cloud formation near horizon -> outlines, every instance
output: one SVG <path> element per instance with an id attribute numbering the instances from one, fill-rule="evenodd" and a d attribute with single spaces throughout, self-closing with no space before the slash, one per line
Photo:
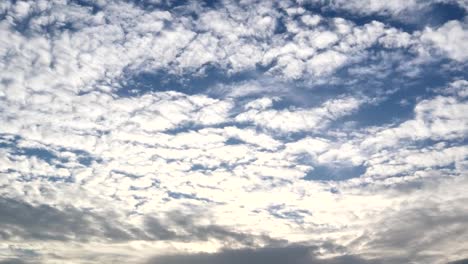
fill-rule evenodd
<path id="1" fill-rule="evenodd" d="M 467 257 L 468 189 L 468 74 L 468 44 L 467 3 L 461 0 L 359 1 L 260 1 L 72 0 L 9 1 L 0 2 L 0 200 L 0 263 L 156 263 L 160 264 L 209 263 L 462 263 Z"/>

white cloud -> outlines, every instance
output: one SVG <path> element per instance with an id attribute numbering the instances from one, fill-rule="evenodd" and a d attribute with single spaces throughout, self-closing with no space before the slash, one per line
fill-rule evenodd
<path id="1" fill-rule="evenodd" d="M 423 53 L 428 43 L 459 62 L 466 59 L 460 45 L 464 44 L 464 24 L 450 21 L 440 28 L 410 34 L 375 21 L 359 26 L 346 19 L 321 17 L 291 3 L 278 3 L 285 11 L 277 10 L 272 2 L 221 2 L 216 10 L 195 4 L 170 10 L 144 10 L 134 3 L 97 1 L 98 10 L 60 1 L 19 1 L 0 4 L 0 8 L 6 17 L 0 23 L 0 98 L 0 198 L 12 199 L 32 211 L 44 207 L 69 220 L 78 219 L 64 213 L 73 208 L 90 218 L 82 222 L 97 232 L 82 240 L 78 239 L 83 234 L 67 233 L 67 241 L 31 240 L 26 226 L 1 231 L 0 259 L 28 250 L 41 255 L 31 261 L 83 263 L 140 262 L 156 252 L 171 253 L 200 251 L 213 252 L 227 247 L 262 246 L 270 242 L 262 234 L 296 243 L 310 242 L 333 243 L 344 246 L 340 253 L 394 258 L 392 241 L 383 240 L 397 228 L 380 229 L 386 219 L 416 219 L 408 211 L 428 210 L 422 202 L 430 199 L 435 208 L 454 203 L 445 212 L 455 216 L 462 211 L 466 194 L 467 148 L 462 144 L 467 132 L 466 81 L 461 79 L 434 91 L 442 95 L 417 101 L 413 118 L 400 123 L 368 128 L 358 128 L 339 123 L 341 117 L 350 116 L 368 101 L 349 88 L 346 96 L 335 94 L 314 99 L 315 89 L 291 88 L 289 81 L 298 81 L 299 86 L 324 80 L 331 84 L 337 68 L 367 60 L 368 48 L 379 45 L 389 49 L 408 49 Z M 235 81 L 206 88 L 209 94 L 189 94 L 191 86 L 185 91 L 159 91 L 162 84 L 155 80 L 150 90 L 124 97 L 119 91 L 140 89 L 124 82 L 141 73 L 165 72 L 173 78 L 194 75 L 202 77 L 208 67 L 214 67 Z M 301 179 L 318 167 L 363 166 L 367 170 L 361 177 L 340 181 L 308 181 Z M 362 12 L 400 13 L 413 5 L 414 1 L 388 3 L 366 2 L 348 2 L 343 8 L 369 7 Z M 161 219 L 161 229 L 168 223 L 165 240 L 152 236 L 145 225 L 146 216 Z M 198 216 L 191 230 L 178 225 L 167 214 L 176 211 Z M 434 261 L 444 260 L 445 255 L 463 256 L 461 243 L 443 242 L 444 253 L 434 254 Z M 236 73 L 250 70 L 255 81 L 236 80 Z M 309 105 L 326 97 L 325 102 L 314 107 L 292 107 L 296 101 Z M 386 67 L 354 70 L 369 75 Z M 184 233 L 184 239 L 171 239 L 171 231 Z M 418 261 L 430 251 L 423 248 L 420 255 L 411 255 Z M 252 234 L 252 244 L 242 241 L 245 234 Z M 445 237 L 430 233 L 427 242 Z M 280 20 L 285 23 L 284 32 L 277 32 Z M 28 32 L 21 32 L 18 25 L 24 22 Z M 451 219 L 450 230 L 460 222 Z M 217 231 L 210 235 L 209 225 Z M 48 218 L 39 218 L 41 225 Z M 197 224 L 206 226 L 198 231 Z"/>
<path id="2" fill-rule="evenodd" d="M 308 70 L 314 74 L 319 75 L 332 72 L 341 66 L 346 62 L 347 58 L 344 54 L 334 51 L 328 51 L 321 53 L 306 62 Z"/>
<path id="3" fill-rule="evenodd" d="M 310 36 L 308 36 L 313 46 L 317 48 L 318 49 L 323 49 L 328 47 L 332 44 L 336 43 L 338 40 L 338 36 L 334 33 L 330 31 L 326 31 L 322 32 L 318 32 L 314 33 Z"/>
<path id="4" fill-rule="evenodd" d="M 301 16 L 301 21 L 307 25 L 307 26 L 311 26 L 311 27 L 315 26 L 319 24 L 321 20 L 321 17 L 317 15 L 303 15 L 305 16 Z"/>
<path id="5" fill-rule="evenodd" d="M 441 93 L 447 95 L 453 95 L 460 98 L 464 98 L 468 97 L 468 81 L 464 80 L 457 80 L 453 82 L 448 86 L 441 89 L 440 90 Z"/>
<path id="6" fill-rule="evenodd" d="M 319 131 L 327 126 L 329 122 L 330 122 L 348 114 L 358 108 L 362 102 L 355 98 L 343 98 L 328 101 L 316 108 L 306 109 L 276 110 L 272 109 L 262 110 L 251 109 L 236 116 L 235 120 L 239 122 L 252 122 L 257 125 L 263 127 L 284 132 L 315 131 Z"/>
<path id="7" fill-rule="evenodd" d="M 465 61 L 468 57 L 468 52 L 466 49 L 464 44 L 468 42 L 468 30 L 466 30 L 466 25 L 457 21 L 453 20 L 446 23 L 440 27 L 436 29 L 428 28 L 425 29 L 421 36 L 421 38 L 423 41 L 431 43 L 437 48 L 443 52 L 450 58 L 459 61 Z"/>
<path id="8" fill-rule="evenodd" d="M 374 13 L 378 13 L 396 15 L 406 10 L 411 9 L 420 9 L 425 4 L 420 1 L 414 0 L 406 0 L 384 1 L 373 0 L 355 1 L 344 1 L 340 0 L 335 3 L 335 7 L 339 8 L 348 9 L 354 12 L 367 14 Z"/>
<path id="9" fill-rule="evenodd" d="M 249 102 L 246 104 L 244 108 L 247 109 L 254 109 L 261 110 L 269 108 L 273 105 L 273 101 L 275 101 L 271 98 L 267 98 L 266 97 L 258 99 Z"/>
<path id="10" fill-rule="evenodd" d="M 425 140 L 429 139 L 436 140 L 450 140 L 463 138 L 467 132 L 468 120 L 464 112 L 468 111 L 468 106 L 465 102 L 453 97 L 447 97 L 437 96 L 437 97 L 419 102 L 416 106 L 414 112 L 415 118 L 404 122 L 395 127 L 384 129 L 375 133 L 374 136 L 370 137 L 363 141 L 362 146 L 366 148 L 368 147 L 381 148 L 390 147 L 404 140 Z"/>

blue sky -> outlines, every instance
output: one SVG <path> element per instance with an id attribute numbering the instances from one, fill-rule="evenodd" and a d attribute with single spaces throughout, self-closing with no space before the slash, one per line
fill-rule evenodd
<path id="1" fill-rule="evenodd" d="M 468 259 L 467 238 L 468 136 L 468 49 L 468 3 L 464 0 L 394 0 L 176 1 L 162 0 L 128 1 L 121 0 L 77 1 L 1 1 L 0 6 L 0 263 L 155 263 L 160 264 L 211 263 L 448 263 Z"/>

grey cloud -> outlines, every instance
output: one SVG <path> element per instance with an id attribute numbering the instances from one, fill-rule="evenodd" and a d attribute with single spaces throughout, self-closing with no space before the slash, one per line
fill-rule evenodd
<path id="1" fill-rule="evenodd" d="M 0 35 L 5 36 L 0 43 L 0 80 L 0 121 L 2 130 L 20 135 L 25 140 L 52 147 L 46 149 L 18 145 L 15 140 L 0 142 L 0 158 L 2 195 L 40 201 L 46 204 L 34 205 L 19 200 L 0 198 L 0 240 L 19 244 L 26 240 L 44 251 L 53 250 L 51 240 L 68 242 L 99 241 L 106 245 L 100 250 L 105 251 L 114 244 L 134 240 L 181 242 L 216 241 L 224 247 L 270 245 L 262 249 L 227 250 L 214 254 L 200 254 L 156 257 L 152 261 L 159 263 L 379 263 L 351 255 L 321 261 L 315 257 L 316 247 L 297 246 L 279 247 L 288 242 L 228 227 L 229 220 L 240 214 L 239 223 L 280 237 L 291 230 L 285 239 L 297 239 L 297 226 L 284 219 L 247 215 L 250 207 L 261 210 L 273 202 L 314 212 L 313 219 L 305 217 L 306 224 L 326 223 L 329 233 L 320 233 L 348 240 L 349 235 L 360 234 L 375 218 L 353 222 L 354 216 L 390 215 L 378 226 L 371 226 L 355 247 L 365 253 L 390 254 L 404 247 L 410 257 L 431 261 L 424 252 L 445 247 L 446 256 L 458 251 L 458 241 L 466 241 L 466 201 L 456 201 L 459 207 L 445 208 L 454 202 L 453 189 L 447 189 L 447 199 L 437 205 L 426 204 L 395 212 L 390 211 L 402 196 L 386 197 L 387 191 L 371 196 L 353 196 L 372 188 L 372 179 L 363 177 L 361 185 L 354 189 L 337 186 L 343 192 L 330 199 L 320 191 L 324 185 L 296 180 L 322 152 L 310 150 L 310 161 L 298 161 L 293 153 L 282 152 L 282 144 L 298 138 L 289 131 L 298 131 L 303 136 L 315 135 L 334 121 L 358 110 L 364 102 L 342 101 L 310 111 L 305 108 L 286 108 L 289 99 L 266 111 L 269 104 L 248 110 L 244 119 L 235 120 L 236 106 L 242 106 L 236 96 L 250 96 L 271 93 L 269 85 L 245 86 L 240 89 L 238 83 L 219 89 L 233 100 L 216 100 L 209 97 L 158 91 L 159 82 L 151 81 L 152 90 L 139 89 L 144 95 L 127 98 L 117 93 L 119 78 L 127 69 L 132 77 L 143 71 L 161 71 L 179 76 L 189 76 L 214 68 L 224 73 L 223 78 L 247 70 L 256 71 L 274 79 L 305 79 L 328 86 L 341 78 L 343 84 L 359 78 L 372 91 L 376 72 L 389 72 L 420 68 L 418 64 L 432 63 L 419 58 L 428 46 L 444 51 L 452 59 L 464 61 L 465 26 L 460 22 L 451 22 L 437 29 L 412 35 L 378 22 L 356 25 L 350 21 L 340 20 L 342 30 L 335 30 L 329 17 L 319 18 L 319 28 L 307 15 L 287 17 L 268 1 L 247 1 L 241 6 L 233 1 L 220 2 L 217 9 L 199 7 L 194 15 L 181 15 L 186 7 L 179 7 L 169 11 L 143 10 L 126 1 L 110 1 L 95 8 L 49 2 L 40 13 L 35 11 L 44 1 L 11 1 L 11 10 L 0 22 Z M 382 128 L 361 136 L 377 139 L 369 144 L 369 153 L 360 152 L 358 139 L 351 133 L 336 137 L 338 142 L 322 156 L 324 162 L 365 159 L 367 168 L 380 167 L 375 174 L 381 176 L 391 170 L 383 159 L 371 160 L 381 152 L 377 146 L 387 144 L 392 146 L 385 154 L 390 165 L 413 162 L 418 170 L 437 169 L 438 177 L 444 178 L 439 166 L 454 163 L 447 158 L 454 157 L 456 169 L 467 165 L 463 148 L 451 148 L 452 152 L 433 150 L 438 154 L 407 152 L 407 157 L 402 155 L 406 141 L 465 139 L 464 101 L 447 98 L 424 101 L 421 116 L 398 127 Z M 201 131 L 211 138 L 203 141 L 197 133 L 179 134 L 184 128 L 219 127 L 227 124 L 264 132 L 264 128 L 274 128 L 287 133 L 271 133 L 272 152 L 255 151 L 251 148 L 217 148 L 227 142 L 228 134 Z M 225 205 L 211 224 L 201 224 L 204 215 L 173 211 L 167 214 L 150 215 L 160 208 L 168 211 L 190 202 L 185 199 L 166 201 L 168 191 L 187 192 L 206 200 L 192 201 L 207 210 L 216 210 L 210 201 Z M 22 175 L 52 175 L 63 171 L 67 175 L 79 175 L 78 180 L 59 184 L 51 177 L 46 190 L 61 190 L 49 198 L 47 192 L 36 192 L 46 180 L 24 181 Z M 118 216 L 70 206 L 56 207 L 79 198 L 85 205 L 101 199 L 113 202 L 100 207 L 103 211 L 120 210 Z M 413 1 L 379 2 L 378 10 L 398 10 Z M 281 186 L 257 177 L 270 174 L 287 178 Z M 212 163 L 222 169 L 193 174 L 194 167 Z M 354 65 L 359 67 L 342 78 L 327 75 Z M 115 171 L 137 173 L 141 178 L 112 178 Z M 419 188 L 419 183 L 411 182 L 399 192 L 409 189 L 432 194 L 431 189 Z M 401 87 L 385 81 L 397 76 L 382 74 L 383 87 Z M 220 191 L 208 191 L 202 195 L 201 184 L 219 187 Z M 134 208 L 138 216 L 124 220 L 127 208 Z M 73 162 L 61 159 L 60 150 L 66 149 Z M 334 130 L 324 130 L 324 137 L 333 141 Z M 307 90 L 306 101 L 315 96 L 315 91 Z M 274 31 L 279 21 L 285 22 L 282 30 Z M 67 188 L 74 190 L 82 197 L 72 197 Z M 92 162 L 95 155 L 104 157 L 102 162 Z M 365 3 L 378 2 L 369 0 L 358 4 L 367 7 L 376 7 Z M 24 20 L 22 30 L 12 24 Z M 304 237 L 315 237 L 317 232 L 303 233 Z M 361 197 L 376 203 L 360 204 Z M 135 220 L 144 219 L 143 226 L 135 226 Z M 286 91 L 300 98 L 292 89 Z M 374 51 L 387 55 L 373 56 Z M 401 54 L 388 50 L 405 50 Z M 258 78 L 257 72 L 248 78 Z M 158 187 L 147 191 L 146 186 Z M 450 93 L 459 95 L 460 89 Z M 259 196 L 248 194 L 258 191 Z M 157 180 L 158 186 L 150 185 Z"/>
<path id="2" fill-rule="evenodd" d="M 468 264 L 468 258 L 464 259 L 458 260 L 456 261 L 450 262 L 447 264 Z"/>
<path id="3" fill-rule="evenodd" d="M 246 246 L 254 246 L 259 242 L 270 244 L 284 243 L 285 241 L 272 239 L 266 235 L 257 236 L 231 230 L 218 225 L 201 225 L 196 223 L 194 216 L 185 214 L 175 211 L 169 213 L 161 220 L 151 216 L 146 216 L 142 229 L 120 223 L 113 219 L 112 215 L 103 216 L 92 212 L 81 210 L 71 206 L 61 209 L 46 205 L 34 206 L 25 202 L 0 197 L 0 238 L 6 240 L 20 238 L 25 239 L 66 241 L 71 240 L 86 241 L 94 239 L 109 239 L 113 241 L 146 240 L 175 241 L 206 241 L 212 239 L 222 241 L 225 245 L 238 244 Z"/>
<path id="4" fill-rule="evenodd" d="M 197 254 L 187 254 L 160 256 L 153 258 L 146 263 L 149 264 L 216 264 L 233 264 L 250 263 L 261 264 L 265 263 L 272 264 L 344 264 L 359 264 L 382 263 L 376 260 L 368 260 L 355 256 L 350 256 L 346 255 L 327 259 L 319 259 L 313 255 L 320 248 L 315 246 L 300 246 L 273 247 L 254 249 L 226 250 L 212 254 L 201 253 Z"/>
<path id="5" fill-rule="evenodd" d="M 157 218 L 151 217 L 146 217 L 145 220 L 145 228 L 146 232 L 154 238 L 160 240 L 172 240 L 178 237 L 178 236 L 175 231 L 168 230 L 168 228 L 160 222 Z"/>
<path id="6" fill-rule="evenodd" d="M 215 239 L 220 241 L 226 245 L 235 244 L 240 244 L 246 246 L 255 246 L 259 242 L 266 243 L 270 245 L 286 243 L 288 241 L 273 239 L 266 235 L 254 235 L 233 231 L 225 227 L 213 224 L 205 225 L 198 224 L 195 217 L 202 217 L 189 214 L 185 214 L 178 211 L 173 211 L 166 214 L 166 217 L 162 220 L 149 216 L 145 218 L 145 230 L 148 234 L 148 235 L 157 240 L 173 240 L 189 242 L 190 241 L 206 241 L 211 239 Z"/>
<path id="7" fill-rule="evenodd" d="M 444 253 L 448 248 L 443 249 L 449 245 L 451 250 L 463 252 L 463 245 L 448 243 L 451 241 L 466 241 L 468 238 L 468 233 L 466 229 L 466 223 L 468 223 L 468 215 L 463 208 L 467 201 L 466 199 L 455 199 L 448 204 L 436 203 L 426 200 L 424 205 L 411 206 L 403 204 L 399 210 L 390 211 L 388 216 L 383 220 L 379 222 L 377 226 L 368 231 L 362 236 L 354 241 L 354 245 L 359 245 L 365 248 L 369 248 L 373 250 L 400 252 L 400 256 L 409 259 L 418 263 L 428 263 L 433 262 L 437 259 L 440 261 L 449 257 Z"/>
<path id="8" fill-rule="evenodd" d="M 12 259 L 0 260 L 0 264 L 27 264 L 31 262 L 27 262 L 21 259 L 16 258 Z"/>
<path id="9" fill-rule="evenodd" d="M 0 234 L 1 239 L 6 240 L 20 238 L 26 239 L 49 240 L 57 240 L 61 241 L 74 240 L 86 241 L 92 238 L 106 238 L 114 240 L 127 240 L 135 236 L 136 234 L 115 226 L 106 218 L 93 213 L 80 210 L 71 206 L 61 210 L 48 205 L 42 205 L 34 206 L 25 202 L 15 200 L 6 198 L 0 198 L 0 228 L 2 231 Z"/>

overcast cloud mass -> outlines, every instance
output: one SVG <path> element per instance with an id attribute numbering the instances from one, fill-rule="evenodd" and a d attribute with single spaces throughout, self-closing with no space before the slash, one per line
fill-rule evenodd
<path id="1" fill-rule="evenodd" d="M 468 263 L 468 2 L 464 0 L 260 0 L 223 1 L 143 0 L 4 0 L 0 2 L 0 263 L 57 263 L 76 264 L 113 263 L 160 264 L 333 264 Z"/>

